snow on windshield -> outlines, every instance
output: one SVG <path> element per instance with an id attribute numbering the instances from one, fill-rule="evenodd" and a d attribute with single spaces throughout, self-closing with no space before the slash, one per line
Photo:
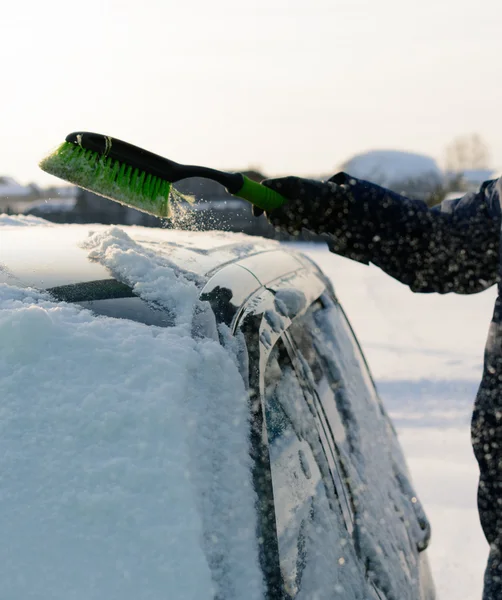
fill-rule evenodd
<path id="1" fill-rule="evenodd" d="M 53 302 L 49 295 L 0 284 L 0 471 L 3 483 L 0 498 L 0 529 L 3 541 L 0 550 L 0 578 L 3 598 L 66 600 L 190 598 L 263 598 L 263 584 L 258 562 L 255 514 L 248 443 L 249 433 L 247 395 L 233 355 L 212 339 L 194 339 L 186 326 L 196 298 L 194 281 L 160 263 L 154 255 L 142 250 L 117 228 L 88 240 L 89 251 L 135 287 L 147 299 L 179 308 L 179 324 L 171 328 L 151 327 L 131 321 L 98 316 L 73 305 Z"/>
<path id="2" fill-rule="evenodd" d="M 174 312 L 176 325 L 191 325 L 195 305 L 198 306 L 198 298 L 202 281 L 200 276 L 185 271 L 181 272 L 171 262 L 132 240 L 123 230 L 113 227 L 104 232 L 92 234 L 82 245 L 89 250 L 89 257 L 100 262 L 110 270 L 116 278 L 131 285 L 136 293 L 146 300 L 156 303 Z"/>

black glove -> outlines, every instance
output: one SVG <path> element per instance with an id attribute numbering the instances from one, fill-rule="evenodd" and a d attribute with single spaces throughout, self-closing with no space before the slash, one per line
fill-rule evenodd
<path id="1" fill-rule="evenodd" d="M 303 228 L 317 234 L 326 233 L 333 233 L 340 228 L 341 222 L 348 206 L 352 200 L 348 178 L 344 173 L 339 173 L 326 182 L 292 176 L 280 178 L 263 180 L 261 184 L 276 191 L 289 200 L 280 207 L 266 213 L 269 220 L 274 227 L 284 230 L 293 235 L 297 235 Z M 253 214 L 258 217 L 265 211 L 253 206 Z"/>
<path id="2" fill-rule="evenodd" d="M 329 250 L 364 263 L 368 263 L 368 242 L 372 227 L 368 225 L 365 203 L 357 202 L 352 194 L 358 182 L 343 172 L 335 175 L 325 182 L 317 180 L 295 177 L 294 176 L 263 180 L 262 184 L 278 192 L 288 200 L 283 205 L 266 213 L 268 220 L 278 230 L 297 237 L 304 230 L 322 237 L 328 244 Z M 254 208 L 253 213 L 258 216 L 264 211 Z"/>

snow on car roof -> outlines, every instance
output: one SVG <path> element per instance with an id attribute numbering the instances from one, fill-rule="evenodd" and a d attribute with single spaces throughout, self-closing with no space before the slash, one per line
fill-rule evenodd
<path id="1" fill-rule="evenodd" d="M 14 263 L 25 272 L 29 265 L 34 281 L 28 279 L 27 283 L 36 287 L 47 287 L 103 278 L 105 274 L 98 276 L 97 269 L 93 269 L 85 253 L 81 249 L 87 238 L 94 233 L 103 233 L 110 229 L 110 225 L 57 225 L 36 217 L 0 215 L 0 227 L 2 227 L 2 255 L 1 262 L 12 271 L 17 271 L 9 262 Z M 224 264 L 258 253 L 280 249 L 279 242 L 238 233 L 224 232 L 202 232 L 132 226 L 120 226 L 119 229 L 127 233 L 128 237 L 138 243 L 144 248 L 156 253 L 179 267 L 200 276 L 204 276 Z M 43 281 L 34 275 L 43 269 L 47 272 Z M 26 232 L 22 225 L 39 225 Z M 48 278 L 58 281 L 44 286 Z M 71 266 L 67 258 L 70 254 L 72 257 Z"/>
<path id="2" fill-rule="evenodd" d="M 245 600 L 263 598 L 263 582 L 259 566 L 254 493 L 252 483 L 247 394 L 233 353 L 213 339 L 193 339 L 189 322 L 198 298 L 193 277 L 166 267 L 166 258 L 129 236 L 132 228 L 102 228 L 89 237 L 87 227 L 18 227 L 19 223 L 2 230 L 2 244 L 8 245 L 5 234 L 23 231 L 86 240 L 79 253 L 89 262 L 133 284 L 136 293 L 161 305 L 179 305 L 179 318 L 172 328 L 153 327 L 123 319 L 99 317 L 76 305 L 54 302 L 48 294 L 12 284 L 0 283 L 0 395 L 2 399 L 0 426 L 0 470 L 4 482 L 0 501 L 0 529 L 9 543 L 0 546 L 0 579 L 7 597 L 73 598 L 83 600 L 96 596 L 129 600 L 158 598 L 161 589 L 178 599 L 226 597 Z M 155 246 L 155 232 L 134 231 Z M 43 257 L 42 240 L 49 245 L 51 236 L 36 237 Z"/>

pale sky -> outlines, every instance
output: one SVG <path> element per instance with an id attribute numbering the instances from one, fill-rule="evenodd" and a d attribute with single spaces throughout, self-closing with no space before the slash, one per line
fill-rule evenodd
<path id="1" fill-rule="evenodd" d="M 37 162 L 72 130 L 88 130 L 115 136 L 181 162 L 235 170 L 254 165 L 269 174 L 330 174 L 341 162 L 358 152 L 378 148 L 407 150 L 426 153 L 441 161 L 447 144 L 456 136 L 479 132 L 491 148 L 493 167 L 502 171 L 502 138 L 500 134 L 502 103 L 502 0 L 285 0 L 46 0 L 10 0 L 2 5 L 0 23 L 0 123 L 0 175 L 11 175 L 23 183 L 56 184 L 56 180 L 38 170 Z"/>

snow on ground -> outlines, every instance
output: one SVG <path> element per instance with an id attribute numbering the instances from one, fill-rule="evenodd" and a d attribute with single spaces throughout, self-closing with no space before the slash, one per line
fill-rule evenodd
<path id="1" fill-rule="evenodd" d="M 50 226 L 51 223 L 41 218 L 30 215 L 8 215 L 3 212 L 0 216 L 0 226 L 28 226 L 43 225 Z"/>
<path id="2" fill-rule="evenodd" d="M 482 587 L 482 579 L 488 548 L 480 529 L 476 506 L 477 466 L 471 450 L 469 424 L 473 401 L 481 375 L 484 344 L 495 298 L 495 289 L 473 296 L 414 294 L 407 288 L 372 266 L 368 267 L 331 254 L 324 245 L 294 244 L 295 248 L 304 252 L 318 263 L 333 282 L 337 294 L 355 330 L 375 379 L 382 398 L 396 425 L 417 490 L 428 514 L 433 528 L 432 542 L 428 551 L 439 599 L 480 600 Z"/>

